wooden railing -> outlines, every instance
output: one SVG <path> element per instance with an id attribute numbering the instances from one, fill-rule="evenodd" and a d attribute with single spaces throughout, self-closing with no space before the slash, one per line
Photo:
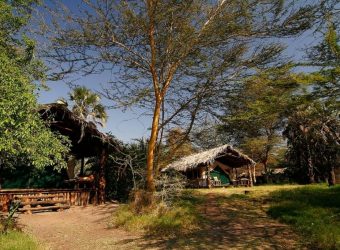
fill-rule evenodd
<path id="1" fill-rule="evenodd" d="M 67 201 L 68 205 L 73 206 L 85 206 L 91 203 L 96 203 L 97 197 L 95 190 L 81 189 L 0 189 L 0 211 L 7 212 L 11 201 L 16 197 L 29 196 L 35 196 L 40 197 L 38 196 L 55 195 L 61 195 Z"/>

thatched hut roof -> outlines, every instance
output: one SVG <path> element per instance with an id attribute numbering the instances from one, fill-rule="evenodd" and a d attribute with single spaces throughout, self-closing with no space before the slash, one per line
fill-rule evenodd
<path id="1" fill-rule="evenodd" d="M 96 125 L 92 122 L 88 122 L 76 116 L 73 112 L 68 109 L 66 105 L 57 103 L 52 103 L 48 104 L 44 104 L 40 106 L 38 111 L 40 114 L 42 119 L 46 121 L 51 130 L 56 131 L 63 135 L 67 136 L 71 141 L 72 145 L 71 148 L 71 152 L 76 155 L 80 157 L 89 157 L 97 155 L 101 153 L 101 151 L 104 147 L 111 151 L 115 151 L 115 149 L 118 145 L 117 141 L 112 137 L 108 136 L 97 129 Z"/>
<path id="2" fill-rule="evenodd" d="M 218 147 L 205 151 L 188 156 L 182 158 L 172 163 L 165 167 L 162 171 L 165 171 L 169 169 L 174 169 L 178 171 L 185 172 L 190 169 L 193 169 L 197 167 L 212 164 L 216 161 L 234 168 L 241 167 L 247 165 L 251 165 L 256 164 L 251 158 L 235 149 L 229 145 L 224 145 L 219 147 Z"/>

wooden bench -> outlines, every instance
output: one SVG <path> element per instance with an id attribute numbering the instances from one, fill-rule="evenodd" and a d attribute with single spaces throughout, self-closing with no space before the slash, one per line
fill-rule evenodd
<path id="1" fill-rule="evenodd" d="M 24 212 L 30 214 L 33 212 L 38 211 L 46 211 L 50 210 L 55 211 L 61 211 L 61 210 L 70 208 L 70 206 L 64 196 L 65 195 L 59 194 L 41 194 L 37 195 L 32 195 L 14 196 L 12 202 L 19 202 L 19 207 L 18 211 L 20 212 Z"/>

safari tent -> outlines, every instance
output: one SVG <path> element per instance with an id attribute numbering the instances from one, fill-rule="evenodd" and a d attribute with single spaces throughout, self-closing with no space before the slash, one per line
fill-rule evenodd
<path id="1" fill-rule="evenodd" d="M 241 182 L 241 184 L 252 185 L 255 181 L 255 162 L 249 157 L 229 145 L 225 145 L 187 156 L 180 159 L 170 164 L 161 171 L 165 172 L 172 169 L 182 173 L 188 178 L 188 187 L 201 187 L 222 186 L 226 186 L 232 184 L 237 184 L 234 182 Z M 247 169 L 247 178 L 240 179 L 238 178 L 237 169 L 242 167 Z"/>

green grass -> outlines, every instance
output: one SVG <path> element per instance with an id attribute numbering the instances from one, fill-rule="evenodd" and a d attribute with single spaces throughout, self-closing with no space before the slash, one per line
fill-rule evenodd
<path id="1" fill-rule="evenodd" d="M 285 223 L 293 225 L 294 229 L 304 236 L 303 239 L 310 249 L 340 249 L 340 186 L 333 187 L 329 188 L 323 185 L 312 185 L 290 190 L 282 190 L 273 192 L 269 194 L 270 198 L 270 207 L 267 214 Z"/>
<path id="2" fill-rule="evenodd" d="M 33 239 L 29 236 L 21 232 L 17 231 L 9 231 L 9 232 L 1 234 L 0 235 L 0 249 L 3 250 L 34 250 L 39 249 L 38 245 L 34 239 Z"/>
<path id="3" fill-rule="evenodd" d="M 164 209 L 160 206 L 154 210 L 140 215 L 134 214 L 131 208 L 127 205 L 121 206 L 118 211 L 113 217 L 112 224 L 116 227 L 122 227 L 130 231 L 136 232 L 136 231 L 148 233 L 154 235 L 184 235 L 198 229 L 202 228 L 202 223 L 209 223 L 206 218 L 201 216 L 197 208 L 206 202 L 206 197 L 208 193 L 215 193 L 218 205 L 228 205 L 230 202 L 234 204 L 238 202 L 243 206 L 257 207 L 262 210 L 266 210 L 270 216 L 282 222 L 290 225 L 301 237 L 301 243 L 309 249 L 340 249 L 340 185 L 330 188 L 325 185 L 310 185 L 306 186 L 296 185 L 274 185 L 272 186 L 242 187 L 236 188 L 187 190 L 181 199 L 178 200 L 171 209 Z M 245 191 L 249 191 L 246 195 Z"/>
<path id="4" fill-rule="evenodd" d="M 175 201 L 172 207 L 168 208 L 160 204 L 155 208 L 147 212 L 140 214 L 135 214 L 133 210 L 128 204 L 120 206 L 113 216 L 110 225 L 114 227 L 118 227 L 123 228 L 128 231 L 139 232 L 155 235 L 175 235 L 188 233 L 197 228 L 201 220 L 201 217 L 197 210 L 197 205 L 204 203 L 204 196 L 198 196 L 189 192 L 184 192 L 181 198 Z"/>
<path id="5" fill-rule="evenodd" d="M 232 200 L 235 201 L 248 201 L 260 207 L 263 206 L 267 211 L 270 216 L 286 224 L 290 224 L 295 231 L 302 236 L 302 242 L 309 249 L 340 249 L 340 185 L 330 188 L 325 185 L 309 185 L 305 186 L 299 185 L 264 185 L 262 186 L 256 186 L 251 188 L 245 187 L 218 189 L 205 189 L 198 191 L 204 194 L 212 192 L 221 196 L 218 201 L 219 204 L 227 203 Z M 251 192 L 245 194 L 246 190 Z"/>

